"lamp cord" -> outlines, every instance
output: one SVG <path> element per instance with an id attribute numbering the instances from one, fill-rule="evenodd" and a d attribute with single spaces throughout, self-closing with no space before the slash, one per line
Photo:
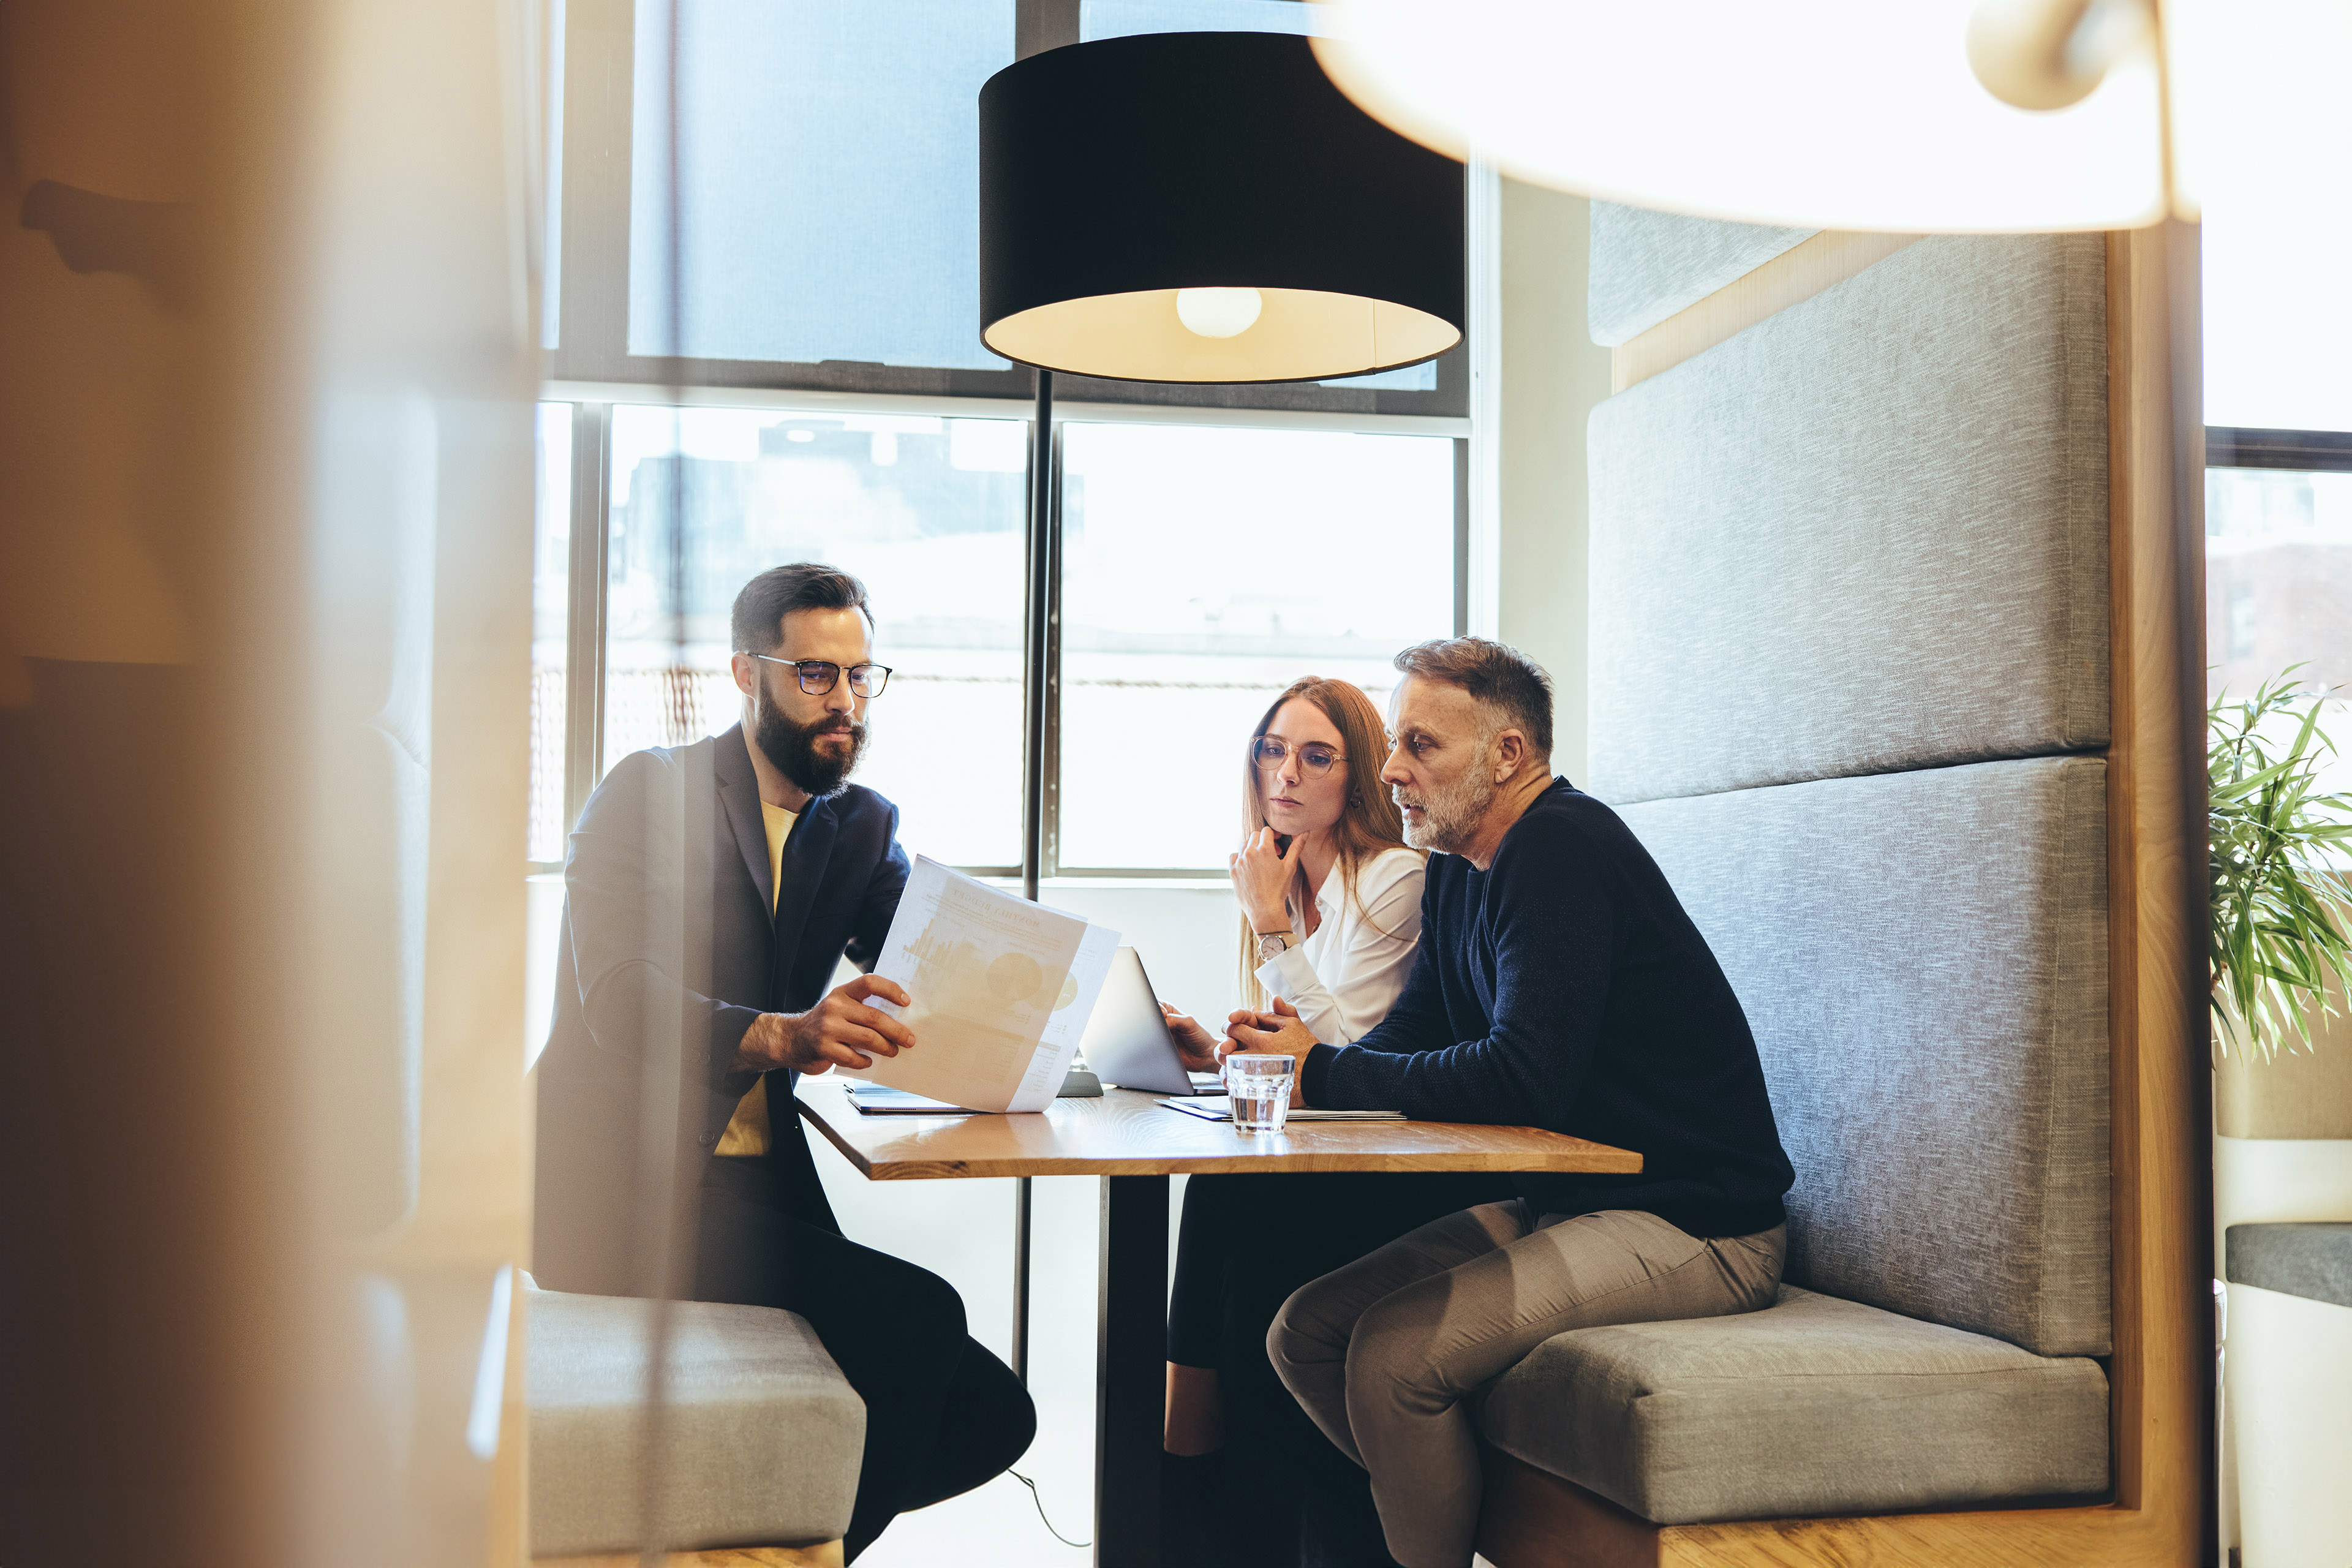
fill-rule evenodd
<path id="1" fill-rule="evenodd" d="M 1041 1496 L 1034 1481 L 1018 1472 L 1008 1470 L 1009 1474 L 1030 1490 L 1041 1521 L 1050 1534 L 1066 1546 L 1083 1550 L 1091 1547 L 1092 1543 L 1074 1542 L 1064 1536 L 1055 1528 L 1044 1508 Z"/>

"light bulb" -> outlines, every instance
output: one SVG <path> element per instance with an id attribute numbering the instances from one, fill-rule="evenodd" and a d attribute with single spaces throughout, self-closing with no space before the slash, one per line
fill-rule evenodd
<path id="1" fill-rule="evenodd" d="M 1259 317 L 1264 304 L 1259 290 L 1251 287 L 1185 288 L 1177 290 L 1176 310 L 1181 323 L 1195 335 L 1213 339 L 1232 338 L 1248 330 Z"/>

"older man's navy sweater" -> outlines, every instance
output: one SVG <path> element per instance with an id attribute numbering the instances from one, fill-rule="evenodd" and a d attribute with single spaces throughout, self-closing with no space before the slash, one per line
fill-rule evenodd
<path id="1" fill-rule="evenodd" d="M 1397 1109 L 1418 1120 L 1538 1126 L 1643 1153 L 1641 1174 L 1538 1174 L 1521 1177 L 1521 1190 L 1542 1214 L 1633 1209 L 1654 1213 L 1696 1237 L 1745 1236 L 1780 1225 L 1794 1172 L 1780 1144 L 1753 1037 L 1727 977 L 1653 858 L 1612 810 L 1559 778 L 1508 830 L 1486 873 L 1455 855 L 1433 854 L 1426 875 L 1420 948 L 1407 986 L 1384 1020 L 1352 1046 L 1315 1047 L 1304 1066 L 1304 1100 L 1319 1107 Z"/>

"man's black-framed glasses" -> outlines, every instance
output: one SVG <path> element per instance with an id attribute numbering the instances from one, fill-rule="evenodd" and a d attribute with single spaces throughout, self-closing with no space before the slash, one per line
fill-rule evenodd
<path id="1" fill-rule="evenodd" d="M 844 668 L 833 662 L 821 660 L 788 660 L 755 653 L 750 657 L 791 668 L 796 670 L 800 689 L 808 695 L 829 695 L 844 674 Z M 892 671 L 891 668 L 870 662 L 848 667 L 846 672 L 852 692 L 859 698 L 871 699 L 882 694 Z"/>
<path id="2" fill-rule="evenodd" d="M 1273 773 L 1280 771 L 1287 758 L 1296 753 L 1303 777 L 1318 780 L 1326 776 L 1336 763 L 1344 760 L 1344 754 L 1320 743 L 1310 743 L 1294 748 L 1276 737 L 1261 736 L 1253 742 L 1252 755 L 1261 772 Z"/>

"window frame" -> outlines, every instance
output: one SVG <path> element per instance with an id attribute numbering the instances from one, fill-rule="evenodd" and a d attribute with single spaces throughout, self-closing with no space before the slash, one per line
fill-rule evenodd
<path id="1" fill-rule="evenodd" d="M 752 408 L 824 416 L 908 414 L 949 417 L 1019 418 L 1034 427 L 1034 405 L 1000 399 L 827 392 L 823 390 L 658 385 L 637 383 L 549 381 L 541 387 L 540 402 L 569 404 L 572 409 L 564 787 L 566 833 L 604 774 L 604 703 L 611 501 L 611 423 L 614 405 Z M 1048 527 L 1057 542 L 1063 532 L 1060 433 L 1068 424 L 1114 422 L 1416 436 L 1453 441 L 1453 635 L 1466 632 L 1470 601 L 1469 422 L 1466 418 L 1304 410 L 1255 410 L 1056 401 L 1053 406 Z M 1198 867 L 1064 868 L 1059 864 L 1061 691 L 1060 616 L 1053 616 L 1045 647 L 1024 650 L 1024 679 L 1034 681 L 1040 660 L 1045 668 L 1044 822 L 1040 879 L 1175 886 L 1224 880 Z M 1015 864 L 958 867 L 975 877 L 1018 879 L 1023 868 Z M 560 862 L 526 862 L 531 874 L 561 873 Z M 1024 548 L 1034 549 L 1032 512 L 1024 506 Z M 1034 455 L 1026 483 L 1034 484 L 1034 436 L 1024 445 Z M 1060 552 L 1052 592 L 1058 599 Z"/>
<path id="2" fill-rule="evenodd" d="M 2352 432 L 2294 429 L 2277 429 L 2208 426 L 2206 429 L 2205 468 L 2346 473 L 2352 472 Z"/>

